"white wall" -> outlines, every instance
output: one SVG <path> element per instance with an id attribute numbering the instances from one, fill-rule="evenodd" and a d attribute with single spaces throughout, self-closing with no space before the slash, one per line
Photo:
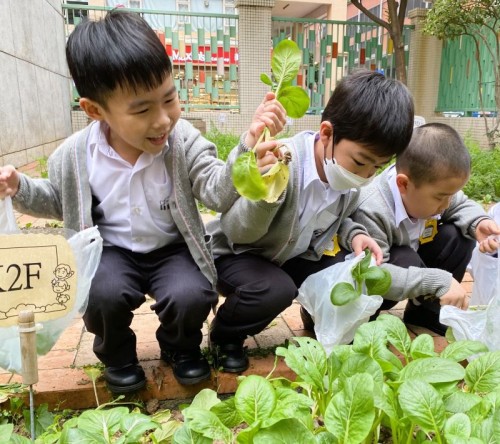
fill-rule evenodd
<path id="1" fill-rule="evenodd" d="M 69 100 L 70 95 L 68 75 L 65 58 L 64 22 L 61 10 L 61 0 L 0 0 L 0 165 L 12 164 L 20 166 L 50 154 L 61 141 L 72 133 Z"/>

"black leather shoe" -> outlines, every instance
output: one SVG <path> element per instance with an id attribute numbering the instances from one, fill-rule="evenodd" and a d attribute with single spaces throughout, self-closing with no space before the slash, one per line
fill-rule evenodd
<path id="1" fill-rule="evenodd" d="M 244 341 L 237 341 L 239 342 L 227 343 L 212 343 L 212 347 L 214 351 L 214 360 L 216 368 L 220 369 L 224 372 L 233 373 L 238 373 L 247 370 L 249 366 L 249 362 L 246 349 L 243 345 Z"/>
<path id="2" fill-rule="evenodd" d="M 199 349 L 184 351 L 161 351 L 161 358 L 172 366 L 174 376 L 180 384 L 187 385 L 193 385 L 210 378 L 211 370 L 209 364 Z"/>
<path id="3" fill-rule="evenodd" d="M 144 371 L 140 365 L 135 363 L 134 363 L 119 367 L 106 367 L 104 373 L 104 378 L 111 392 L 119 394 L 134 392 L 144 387 L 146 382 Z"/>
<path id="4" fill-rule="evenodd" d="M 302 306 L 300 308 L 300 316 L 303 323 L 303 325 L 304 329 L 309 331 L 314 332 L 314 322 L 309 312 Z"/>
<path id="5" fill-rule="evenodd" d="M 410 324 L 426 328 L 441 336 L 445 336 L 448 327 L 445 325 L 439 322 L 439 314 L 440 308 L 437 302 L 429 307 L 425 305 L 429 304 L 416 305 L 410 300 L 409 300 L 404 311 L 403 320 L 406 324 Z"/>

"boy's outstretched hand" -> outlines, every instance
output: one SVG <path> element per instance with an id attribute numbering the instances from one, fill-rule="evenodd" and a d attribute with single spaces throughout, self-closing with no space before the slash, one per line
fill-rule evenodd
<path id="1" fill-rule="evenodd" d="M 443 295 L 439 299 L 440 305 L 451 305 L 464 310 L 467 310 L 469 303 L 469 298 L 465 289 L 458 281 L 452 278 L 450 289 Z"/>
<path id="2" fill-rule="evenodd" d="M 274 93 L 268 92 L 256 111 L 249 129 L 246 135 L 245 144 L 253 149 L 266 127 L 269 130 L 270 136 L 273 137 L 283 130 L 286 123 L 286 113 L 282 105 L 276 98 Z M 255 150 L 257 164 L 262 174 L 264 173 L 280 158 L 281 154 L 278 148 L 280 141 L 273 140 L 261 141 Z"/>
<path id="3" fill-rule="evenodd" d="M 381 248 L 374 239 L 366 235 L 362 234 L 357 234 L 352 240 L 352 248 L 356 256 L 360 254 L 367 248 L 372 252 L 372 256 L 375 260 L 377 265 L 381 264 L 383 258 L 383 254 Z"/>
<path id="4" fill-rule="evenodd" d="M 14 197 L 18 190 L 19 186 L 19 176 L 15 168 L 11 165 L 6 165 L 8 166 L 0 167 L 0 199 L 3 199 L 8 196 Z"/>
<path id="5" fill-rule="evenodd" d="M 475 235 L 476 233 L 476 239 L 479 243 L 479 250 L 483 253 L 496 253 L 500 245 L 500 227 L 492 220 L 488 219 L 484 219 L 477 225 Z"/>

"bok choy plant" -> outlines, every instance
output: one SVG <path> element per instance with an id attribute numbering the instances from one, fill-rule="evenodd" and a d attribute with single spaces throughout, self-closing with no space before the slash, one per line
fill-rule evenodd
<path id="1" fill-rule="evenodd" d="M 296 43 L 290 40 L 283 40 L 274 49 L 271 61 L 272 73 L 271 77 L 264 73 L 259 77 L 263 83 L 270 86 L 272 91 L 276 94 L 277 99 L 283 106 L 288 116 L 294 118 L 300 118 L 305 114 L 309 106 L 309 97 L 301 87 L 291 85 L 297 75 L 300 68 L 302 57 L 301 52 Z M 290 151 L 285 151 L 285 155 L 268 171 L 262 176 L 257 165 L 254 147 L 251 151 L 241 154 L 234 163 L 232 171 L 232 177 L 235 188 L 241 196 L 255 201 L 264 199 L 268 202 L 275 202 L 287 186 L 289 174 L 288 164 L 291 159 Z M 256 145 L 271 138 L 269 129 L 265 128 Z"/>

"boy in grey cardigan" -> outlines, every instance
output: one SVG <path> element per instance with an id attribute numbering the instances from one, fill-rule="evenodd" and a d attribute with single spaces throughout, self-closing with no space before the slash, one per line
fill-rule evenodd
<path id="1" fill-rule="evenodd" d="M 260 332 L 282 311 L 291 304 L 298 293 L 298 288 L 307 276 L 342 260 L 349 249 L 359 252 L 368 247 L 380 261 L 381 255 L 379 247 L 360 224 L 348 223 L 361 187 L 369 182 L 379 168 L 408 146 L 413 127 L 413 103 L 411 95 L 404 85 L 379 73 L 362 70 L 344 78 L 336 87 L 322 115 L 322 120 L 317 132 L 307 131 L 281 141 L 291 153 L 290 174 L 286 189 L 275 203 L 239 198 L 229 210 L 222 214 L 220 219 L 210 223 L 207 228 L 214 236 L 214 256 L 219 277 L 217 288 L 226 299 L 219 308 L 211 327 L 211 340 L 220 348 L 219 364 L 225 371 L 236 372 L 245 370 L 248 366 L 244 345 L 245 338 Z M 345 229 L 338 231 L 343 221 Z"/>
<path id="2" fill-rule="evenodd" d="M 445 335 L 446 327 L 439 322 L 440 305 L 453 305 L 463 309 L 469 307 L 465 289 L 460 285 L 477 239 L 482 251 L 496 251 L 496 242 L 488 236 L 500 233 L 500 229 L 479 204 L 467 198 L 461 190 L 467 182 L 470 174 L 470 156 L 462 140 L 456 131 L 445 124 L 433 123 L 416 128 L 407 149 L 397 157 L 396 162 L 379 176 L 367 187 L 362 190 L 358 206 L 352 216 L 353 220 L 363 225 L 383 250 L 384 262 L 392 277 L 392 285 L 380 309 L 392 308 L 399 300 L 409 299 L 404 314 L 404 322 L 425 327 L 441 335 Z"/>
<path id="3" fill-rule="evenodd" d="M 65 141 L 49 159 L 49 179 L 33 180 L 10 167 L 0 168 L 0 198 L 10 195 L 19 211 L 43 217 L 63 219 L 66 227 L 77 231 L 96 224 L 104 241 L 101 261 L 91 286 L 88 307 L 83 319 L 88 330 L 95 334 L 94 352 L 106 367 L 104 375 L 109 388 L 116 393 L 132 392 L 144 386 L 145 376 L 137 358 L 135 334 L 130 327 L 134 311 L 145 301 L 146 293 L 156 301 L 151 307 L 157 314 L 161 323 L 156 334 L 160 346 L 162 359 L 172 364 L 174 375 L 181 384 L 195 384 L 210 377 L 210 368 L 200 349 L 202 324 L 219 297 L 214 289 L 216 274 L 210 243 L 197 208 L 196 198 L 214 211 L 227 211 L 237 197 L 231 178 L 232 163 L 239 153 L 252 148 L 266 125 L 274 135 L 284 127 L 285 111 L 270 93 L 257 109 L 250 128 L 230 155 L 227 164 L 217 159 L 216 147 L 204 138 L 189 122 L 179 119 L 181 110 L 168 55 L 154 32 L 140 15 L 114 9 L 102 20 L 81 22 L 69 37 L 66 50 L 69 69 L 81 98 L 80 105 L 94 122 Z M 266 154 L 277 146 L 275 141 L 257 148 L 258 165 L 268 169 Z"/>

